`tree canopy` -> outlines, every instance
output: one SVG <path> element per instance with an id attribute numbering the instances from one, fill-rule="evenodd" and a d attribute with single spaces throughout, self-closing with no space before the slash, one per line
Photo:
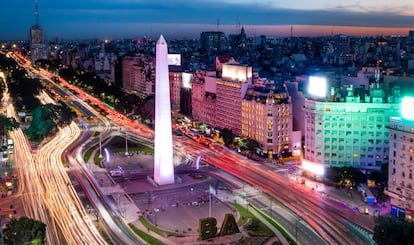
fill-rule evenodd
<path id="1" fill-rule="evenodd" d="M 0 114 L 0 127 L 1 127 L 0 131 L 7 130 L 11 130 L 18 127 L 18 125 L 17 121 L 13 118 L 9 118 L 2 114 Z M 4 132 L 3 133 L 4 135 Z"/>
<path id="2" fill-rule="evenodd" d="M 225 128 L 220 131 L 220 135 L 223 139 L 224 142 L 226 146 L 228 146 L 232 144 L 233 144 L 233 139 L 234 141 L 235 136 L 232 131 L 233 130 Z"/>
<path id="3" fill-rule="evenodd" d="M 373 238 L 377 245 L 396 245 L 394 244 L 403 245 L 407 245 L 411 244 L 414 240 L 414 223 L 405 221 L 392 217 L 379 217 L 376 222 L 376 225 L 374 229 L 374 233 Z"/>
<path id="4" fill-rule="evenodd" d="M 61 102 L 60 101 L 60 105 L 46 104 L 35 108 L 32 113 L 32 119 L 30 127 L 27 129 L 26 133 L 29 139 L 33 141 L 40 141 L 45 137 L 53 133 L 57 130 L 57 126 L 62 126 L 71 122 L 76 115 L 76 113 L 69 108 L 65 103 Z"/>
<path id="5" fill-rule="evenodd" d="M 42 244 L 45 238 L 46 225 L 40 221 L 38 221 L 24 216 L 16 220 L 11 220 L 6 226 L 3 231 L 4 238 L 5 244 L 16 245 L 29 244 L 27 243 L 34 244 Z"/>
<path id="6" fill-rule="evenodd" d="M 365 183 L 366 181 L 366 177 L 362 172 L 357 169 L 356 168 L 347 166 L 348 167 L 332 167 L 327 169 L 326 177 L 332 181 L 338 184 L 346 186 L 350 186 L 354 187 L 355 186 L 359 183 Z"/>

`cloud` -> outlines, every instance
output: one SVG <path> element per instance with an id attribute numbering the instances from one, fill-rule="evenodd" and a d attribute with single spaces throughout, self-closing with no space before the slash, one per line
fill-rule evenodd
<path id="1" fill-rule="evenodd" d="M 127 30 L 123 25 L 136 28 L 140 25 L 148 26 L 147 24 L 156 23 L 174 28 L 171 23 L 203 26 L 216 25 L 218 18 L 220 25 L 235 26 L 239 21 L 241 25 L 259 26 L 264 25 L 322 25 L 384 27 L 411 27 L 414 22 L 414 16 L 407 14 L 414 9 L 412 0 L 400 0 L 394 3 L 388 0 L 372 0 L 358 1 L 338 0 L 298 0 L 294 1 L 276 0 L 229 0 L 225 1 L 213 0 L 110 0 L 79 0 L 63 1 L 39 0 L 40 25 L 50 33 L 58 33 L 71 29 L 84 33 L 98 33 L 97 29 L 105 30 L 105 33 L 112 31 Z M 0 20 L 1 38 L 12 32 L 20 32 L 20 36 L 26 35 L 30 26 L 34 24 L 34 3 L 28 4 L 26 0 L 6 1 Z"/>

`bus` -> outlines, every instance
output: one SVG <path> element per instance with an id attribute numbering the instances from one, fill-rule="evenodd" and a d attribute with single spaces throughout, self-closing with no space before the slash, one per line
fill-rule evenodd
<path id="1" fill-rule="evenodd" d="M 375 197 L 366 184 L 358 184 L 357 189 L 360 192 L 363 199 L 365 203 L 371 204 L 375 204 L 377 201 Z"/>

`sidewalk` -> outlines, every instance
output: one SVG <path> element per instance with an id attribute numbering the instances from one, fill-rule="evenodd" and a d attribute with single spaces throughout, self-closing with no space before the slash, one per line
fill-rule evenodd
<path id="1" fill-rule="evenodd" d="M 360 193 L 354 188 L 351 190 L 341 188 L 337 188 L 333 186 L 328 186 L 323 183 L 315 181 L 303 176 L 298 176 L 296 177 L 290 177 L 290 179 L 296 182 L 301 183 L 308 188 L 328 197 L 349 207 L 360 212 L 361 214 L 365 214 L 373 216 L 379 216 L 388 214 L 390 211 L 390 202 L 385 202 L 374 204 L 369 204 L 364 202 Z M 301 182 L 305 179 L 304 183 Z"/>

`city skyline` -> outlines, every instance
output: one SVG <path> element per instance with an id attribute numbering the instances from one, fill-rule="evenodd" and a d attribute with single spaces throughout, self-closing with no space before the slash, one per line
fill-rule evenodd
<path id="1" fill-rule="evenodd" d="M 410 29 L 414 29 L 414 3 L 406 0 L 391 4 L 386 1 L 368 1 L 351 3 L 343 1 L 333 1 L 320 0 L 309 2 L 303 0 L 299 1 L 284 3 L 277 1 L 263 1 L 259 3 L 250 0 L 240 1 L 231 0 L 224 2 L 215 0 L 189 1 L 185 0 L 163 1 L 147 1 L 123 0 L 119 1 L 97 0 L 88 1 L 54 2 L 47 0 L 40 0 L 38 4 L 40 25 L 44 31 L 46 39 L 59 38 L 134 38 L 143 36 L 156 37 L 162 33 L 167 39 L 174 38 L 198 38 L 201 31 L 222 31 L 228 34 L 238 33 L 240 27 L 244 26 L 248 37 L 263 34 L 271 36 L 312 36 L 336 34 L 363 35 L 406 35 Z M 28 39 L 29 28 L 35 24 L 34 2 L 18 0 L 13 2 L 7 2 L 0 20 L 0 40 L 7 40 Z"/>

